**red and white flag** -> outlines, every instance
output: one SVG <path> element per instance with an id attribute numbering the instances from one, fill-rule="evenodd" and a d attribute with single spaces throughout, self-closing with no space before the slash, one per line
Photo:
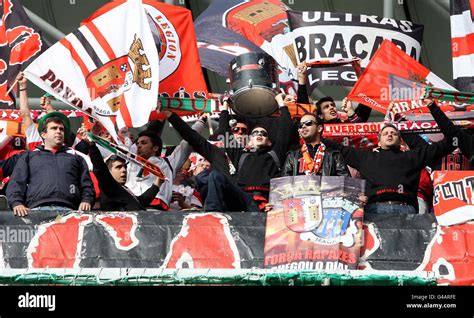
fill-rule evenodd
<path id="1" fill-rule="evenodd" d="M 208 93 L 206 83 L 201 69 L 191 11 L 181 7 L 158 2 L 157 0 L 143 0 L 143 4 L 149 18 L 150 26 L 152 32 L 158 49 L 160 64 L 160 79 L 159 94 L 163 97 L 192 98 L 206 98 Z M 93 13 L 91 16 L 82 22 L 84 24 L 106 13 L 125 2 L 125 0 L 115 0 L 106 4 Z"/>
<path id="2" fill-rule="evenodd" d="M 156 108 L 159 79 L 159 71 L 158 54 L 143 5 L 141 0 L 129 0 L 106 13 L 88 22 L 59 41 L 32 63 L 25 71 L 27 78 L 42 89 L 68 104 L 92 114 L 102 122 L 109 132 L 115 135 L 113 124 L 115 118 L 118 127 L 140 127 L 148 122 L 150 112 Z"/>
<path id="3" fill-rule="evenodd" d="M 429 112 L 420 99 L 421 97 L 421 88 L 426 85 L 449 90 L 456 90 L 440 78 L 435 74 L 401 50 L 389 40 L 385 39 L 370 61 L 366 68 L 349 94 L 347 99 L 359 102 L 385 114 L 390 103 L 393 102 L 394 106 L 390 112 L 397 113 L 424 112 Z M 451 104 L 449 103 L 439 103 L 442 104 Z"/>
<path id="4" fill-rule="evenodd" d="M 453 76 L 456 88 L 461 91 L 470 92 L 474 92 L 474 0 L 451 0 L 450 8 L 451 20 L 452 53 L 453 63 Z"/>

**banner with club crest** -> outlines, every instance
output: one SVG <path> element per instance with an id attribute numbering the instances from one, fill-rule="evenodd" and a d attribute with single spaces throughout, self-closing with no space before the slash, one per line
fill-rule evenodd
<path id="1" fill-rule="evenodd" d="M 264 268 L 272 268 L 302 270 L 322 270 L 357 269 L 362 241 L 362 231 L 363 211 L 359 197 L 363 195 L 366 181 L 344 177 L 297 176 L 271 179 L 270 204 L 274 204 L 274 210 L 267 215 L 264 256 Z"/>

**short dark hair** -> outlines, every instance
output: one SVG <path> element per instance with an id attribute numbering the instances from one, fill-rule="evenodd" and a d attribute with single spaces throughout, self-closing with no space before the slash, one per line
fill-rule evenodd
<path id="1" fill-rule="evenodd" d="M 316 102 L 316 105 L 317 115 L 321 115 L 322 114 L 321 107 L 322 103 L 327 102 L 331 102 L 335 103 L 334 99 L 330 96 L 327 96 L 323 97 Z"/>
<path id="2" fill-rule="evenodd" d="M 235 118 L 236 122 L 236 123 L 240 123 L 246 125 L 248 128 L 249 126 L 248 122 L 243 118 L 241 117 L 237 117 Z"/>
<path id="3" fill-rule="evenodd" d="M 259 128 L 264 129 L 267 133 L 268 137 L 267 137 L 269 141 L 272 141 L 272 137 L 271 139 L 269 128 L 266 125 L 262 124 L 258 124 L 254 126 L 253 126 L 251 130 L 250 129 L 250 134 L 257 128 Z"/>
<path id="4" fill-rule="evenodd" d="M 111 155 L 105 162 L 109 170 L 110 170 L 115 162 L 119 161 L 123 163 L 123 164 L 127 164 L 127 161 L 123 158 L 117 155 Z"/>
<path id="5" fill-rule="evenodd" d="M 301 118 L 302 118 L 302 117 L 310 115 L 310 116 L 314 117 L 316 124 L 316 125 L 321 126 L 325 127 L 324 126 L 324 121 L 321 117 L 314 113 L 308 113 L 304 114 Z M 301 120 L 300 118 L 300 123 L 301 121 Z"/>
<path id="6" fill-rule="evenodd" d="M 149 137 L 153 146 L 155 147 L 156 145 L 158 148 L 158 149 L 155 153 L 156 156 L 160 156 L 162 151 L 163 145 L 161 138 L 159 137 L 155 131 L 145 130 L 141 132 L 140 132 L 138 136 L 138 138 L 143 137 Z"/>
<path id="7" fill-rule="evenodd" d="M 52 123 L 62 124 L 64 128 L 66 128 L 64 123 L 61 118 L 57 117 L 49 117 L 51 118 L 47 118 L 43 124 L 41 131 L 41 133 L 46 132 L 47 132 L 47 128 L 49 123 L 54 122 Z"/>
<path id="8" fill-rule="evenodd" d="M 257 128 L 263 128 L 268 134 L 269 132 L 269 130 L 267 126 L 262 124 L 258 124 L 254 126 L 253 126 L 251 130 L 249 131 L 251 132 Z"/>
<path id="9" fill-rule="evenodd" d="M 387 128 L 392 128 L 396 131 L 398 136 L 400 139 L 401 141 L 402 137 L 400 131 L 397 126 L 391 123 L 385 123 L 381 128 L 378 134 L 378 139 L 380 140 L 383 130 Z"/>

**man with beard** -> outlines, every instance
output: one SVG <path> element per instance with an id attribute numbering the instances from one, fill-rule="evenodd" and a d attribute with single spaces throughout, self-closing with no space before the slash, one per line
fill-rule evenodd
<path id="1" fill-rule="evenodd" d="M 283 176 L 310 175 L 335 176 L 349 176 L 349 172 L 342 156 L 338 150 L 331 149 L 327 149 L 325 145 L 321 142 L 321 138 L 323 130 L 323 119 L 315 114 L 306 114 L 301 119 L 299 125 L 299 133 L 304 143 L 299 150 L 295 150 L 288 153 L 284 166 Z"/>

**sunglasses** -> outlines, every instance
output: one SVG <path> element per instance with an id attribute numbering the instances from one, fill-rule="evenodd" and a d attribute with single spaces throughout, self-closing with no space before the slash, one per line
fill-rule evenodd
<path id="1" fill-rule="evenodd" d="M 312 120 L 307 120 L 307 121 L 299 123 L 298 128 L 300 129 L 304 127 L 309 127 L 313 125 L 314 124 L 316 124 L 316 122 Z"/>
<path id="2" fill-rule="evenodd" d="M 231 131 L 234 133 L 236 133 L 247 134 L 248 130 L 247 128 L 243 127 L 232 127 Z"/>
<path id="3" fill-rule="evenodd" d="M 255 137 L 259 135 L 263 137 L 268 137 L 268 133 L 266 131 L 260 130 L 256 130 L 252 132 L 252 136 Z"/>

